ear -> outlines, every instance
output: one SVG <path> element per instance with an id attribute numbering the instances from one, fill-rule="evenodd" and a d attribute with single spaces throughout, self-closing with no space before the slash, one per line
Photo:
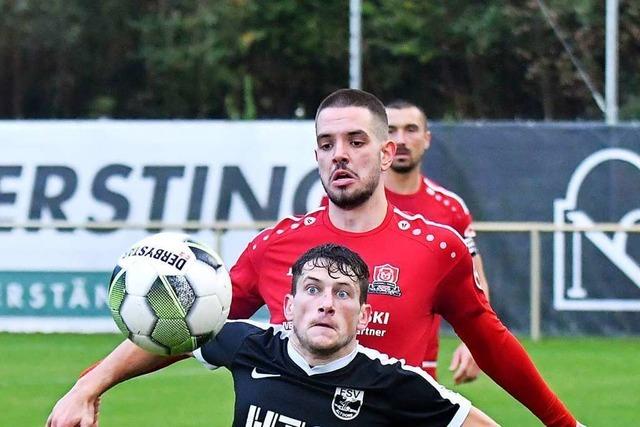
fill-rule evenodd
<path id="1" fill-rule="evenodd" d="M 286 294 L 284 300 L 284 311 L 285 319 L 288 321 L 293 321 L 294 297 L 292 294 Z"/>
<path id="2" fill-rule="evenodd" d="M 318 152 L 317 147 L 315 150 L 314 148 L 314 152 L 316 163 L 318 160 Z"/>
<path id="3" fill-rule="evenodd" d="M 431 141 L 431 133 L 429 130 L 425 130 L 424 134 L 425 140 L 425 151 L 429 149 Z"/>
<path id="4" fill-rule="evenodd" d="M 357 330 L 359 331 L 363 331 L 367 327 L 369 322 L 370 322 L 371 317 L 372 309 L 370 304 L 363 304 L 360 309 L 359 317 L 358 319 Z"/>
<path id="5" fill-rule="evenodd" d="M 381 167 L 382 171 L 388 170 L 391 166 L 391 164 L 395 155 L 397 146 L 393 140 L 389 140 L 382 144 L 380 155 L 381 155 Z"/>

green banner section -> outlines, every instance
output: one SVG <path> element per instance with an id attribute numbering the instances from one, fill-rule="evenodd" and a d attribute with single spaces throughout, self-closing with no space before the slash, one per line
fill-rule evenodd
<path id="1" fill-rule="evenodd" d="M 26 317 L 41 316 L 72 317 L 90 317 L 103 316 L 110 317 L 107 300 L 110 272 L 32 272 L 0 272 L 0 316 L 22 316 Z"/>

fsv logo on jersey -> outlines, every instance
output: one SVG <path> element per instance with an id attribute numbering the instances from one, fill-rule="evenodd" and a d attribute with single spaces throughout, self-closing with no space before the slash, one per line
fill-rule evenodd
<path id="1" fill-rule="evenodd" d="M 358 415 L 362 406 L 364 398 L 364 391 L 348 388 L 336 387 L 334 397 L 332 403 L 332 409 L 335 416 L 342 420 L 352 420 Z"/>

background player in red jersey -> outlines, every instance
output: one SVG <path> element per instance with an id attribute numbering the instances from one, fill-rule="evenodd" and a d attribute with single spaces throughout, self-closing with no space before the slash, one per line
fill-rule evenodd
<path id="1" fill-rule="evenodd" d="M 321 243 L 337 242 L 360 254 L 371 270 L 370 301 L 373 308 L 372 322 L 359 337 L 361 343 L 409 361 L 422 360 L 435 315 L 441 314 L 469 347 L 482 369 L 501 386 L 528 408 L 549 427 L 575 427 L 576 420 L 545 383 L 523 348 L 496 317 L 474 277 L 472 260 L 464 241 L 448 227 L 426 221 L 420 216 L 409 216 L 387 202 L 381 175 L 392 163 L 396 145 L 388 136 L 388 124 L 384 106 L 372 95 L 358 90 L 344 89 L 333 93 L 321 103 L 316 118 L 316 154 L 321 180 L 330 199 L 329 205 L 301 217 L 285 219 L 257 236 L 247 247 L 231 270 L 234 297 L 230 315 L 235 318 L 248 317 L 264 304 L 268 305 L 273 322 L 284 322 L 283 303 L 289 289 L 291 264 L 306 250 Z M 100 364 L 85 376 L 87 387 L 81 395 L 70 393 L 56 406 L 56 412 L 70 414 L 80 411 L 92 412 L 98 396 L 90 385 L 104 377 L 120 378 L 133 367 L 139 372 L 149 372 L 177 360 L 148 354 L 126 340 L 112 352 L 109 365 Z"/>
<path id="2" fill-rule="evenodd" d="M 421 173 L 423 156 L 430 146 L 431 138 L 426 115 L 423 110 L 416 105 L 402 100 L 397 100 L 385 105 L 389 123 L 389 135 L 397 145 L 396 153 L 390 169 L 383 174 L 387 198 L 392 204 L 405 211 L 423 215 L 426 219 L 451 226 L 464 238 L 472 254 L 474 267 L 479 277 L 479 282 L 489 300 L 489 289 L 480 255 L 477 251 L 474 240 L 475 234 L 472 225 L 472 217 L 463 200 L 456 194 L 438 185 Z M 480 370 L 466 345 L 462 342 L 454 352 L 449 369 L 454 371 L 453 378 L 456 384 L 472 381 L 476 379 Z M 439 339 L 439 321 L 435 321 L 433 333 L 422 366 L 434 376 L 437 362 Z"/>

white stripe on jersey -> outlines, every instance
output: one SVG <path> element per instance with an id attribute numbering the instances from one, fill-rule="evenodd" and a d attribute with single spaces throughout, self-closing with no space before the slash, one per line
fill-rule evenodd
<path id="1" fill-rule="evenodd" d="M 207 369 L 211 370 L 215 370 L 219 368 L 219 366 L 213 365 L 207 362 L 202 355 L 201 348 L 198 348 L 192 352 L 192 356 L 197 360 Z"/>
<path id="2" fill-rule="evenodd" d="M 447 229 L 451 231 L 466 245 L 465 239 L 458 233 L 455 229 L 448 225 L 431 221 L 426 219 L 423 215 L 419 214 L 415 214 L 411 215 L 403 211 L 396 207 L 394 207 L 394 212 L 399 215 L 409 220 L 422 220 L 425 224 Z"/>
<path id="3" fill-rule="evenodd" d="M 437 366 L 437 361 L 423 361 L 421 364 L 422 369 L 427 368 L 436 368 Z"/>
<path id="4" fill-rule="evenodd" d="M 456 200 L 461 206 L 466 214 L 469 214 L 469 211 L 463 199 L 459 195 L 436 184 L 430 180 L 426 177 L 423 177 L 424 182 L 427 187 L 435 191 L 438 191 Z"/>
<path id="5" fill-rule="evenodd" d="M 398 363 L 400 368 L 414 373 L 428 382 L 443 398 L 448 400 L 455 404 L 459 404 L 460 407 L 451 421 L 447 426 L 454 427 L 462 426 L 471 409 L 471 402 L 459 394 L 452 391 L 446 388 L 437 382 L 431 376 L 421 369 L 410 365 L 406 365 L 404 359 L 396 359 L 370 348 L 358 344 L 357 351 L 372 360 L 377 361 L 383 365 L 390 365 Z"/>
<path id="6" fill-rule="evenodd" d="M 324 206 L 320 206 L 308 212 L 301 216 L 298 216 L 288 215 L 281 218 L 278 221 L 274 226 L 264 229 L 263 232 L 265 231 L 273 230 L 275 227 L 285 220 L 290 220 L 296 222 L 300 222 L 304 220 L 305 218 L 318 212 L 321 211 L 325 210 L 327 208 Z"/>

